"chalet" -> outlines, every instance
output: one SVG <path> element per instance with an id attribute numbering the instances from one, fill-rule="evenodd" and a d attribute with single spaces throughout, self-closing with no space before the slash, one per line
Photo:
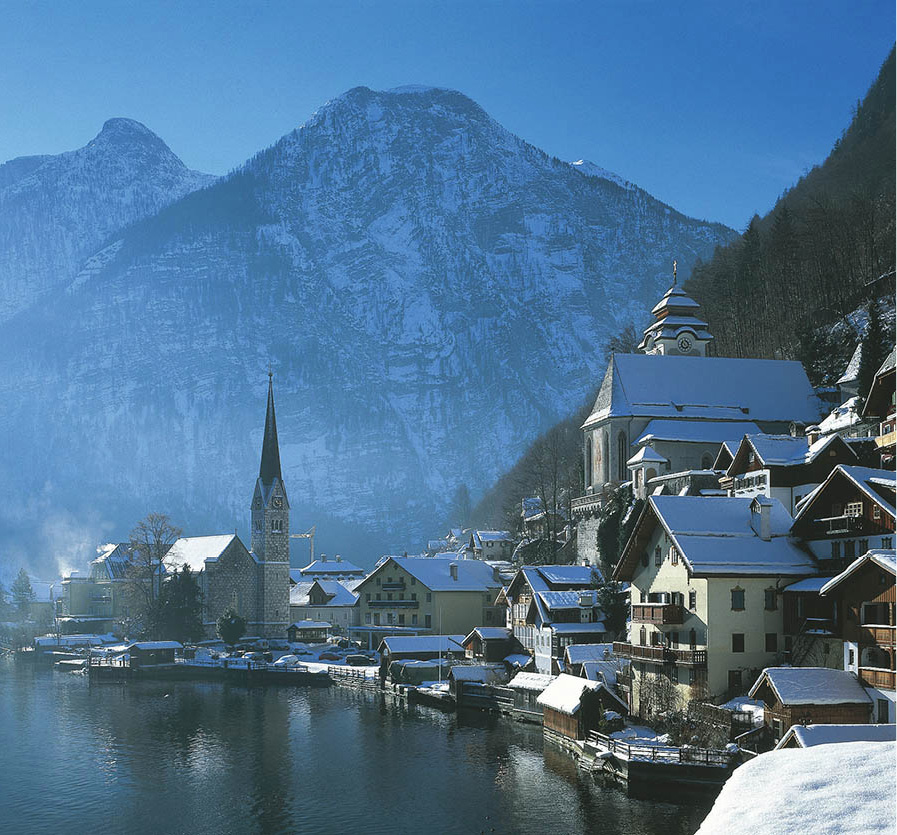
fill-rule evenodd
<path id="1" fill-rule="evenodd" d="M 146 641 L 131 643 L 127 648 L 130 659 L 130 668 L 135 669 L 143 667 L 175 663 L 175 655 L 183 650 L 183 645 L 175 641 Z"/>
<path id="2" fill-rule="evenodd" d="M 501 661 L 514 652 L 518 645 L 511 629 L 507 627 L 476 627 L 462 641 L 467 658 L 483 662 L 497 662 Z"/>
<path id="3" fill-rule="evenodd" d="M 863 406 L 862 414 L 865 419 L 879 418 L 878 432 L 875 437 L 875 443 L 880 455 L 880 467 L 893 470 L 895 463 L 895 437 L 897 437 L 897 406 L 895 406 L 895 352 L 893 349 L 876 373 L 872 386 Z"/>
<path id="4" fill-rule="evenodd" d="M 793 725 L 785 734 L 775 747 L 777 750 L 785 748 L 806 748 L 829 744 L 853 742 L 897 742 L 897 725 L 891 724 L 811 724 L 809 725 Z"/>
<path id="5" fill-rule="evenodd" d="M 799 502 L 825 480 L 838 464 L 854 465 L 858 463 L 857 454 L 838 434 L 820 438 L 813 433 L 806 438 L 779 435 L 758 434 L 744 436 L 720 484 L 731 496 L 750 497 L 761 495 L 778 499 L 793 516 Z"/>
<path id="6" fill-rule="evenodd" d="M 471 554 L 473 559 L 482 560 L 507 560 L 511 557 L 515 543 L 509 531 L 481 530 L 475 530 L 470 533 L 468 545 L 468 550 Z"/>
<path id="7" fill-rule="evenodd" d="M 503 611 L 493 605 L 501 587 L 498 571 L 483 561 L 389 556 L 380 561 L 377 566 L 354 590 L 359 596 L 359 613 L 361 628 L 367 627 L 381 637 L 391 631 L 390 627 L 410 628 L 448 634 L 467 634 L 477 626 L 502 626 Z M 384 633 L 377 633 L 380 626 L 387 627 Z"/>
<path id="8" fill-rule="evenodd" d="M 618 712 L 627 713 L 627 707 L 617 696 L 609 691 L 603 684 L 565 674 L 561 674 L 549 684 L 536 700 L 543 710 L 543 726 L 546 732 L 571 740 L 584 740 L 590 731 L 597 730 L 606 710 L 610 709 Z"/>
<path id="9" fill-rule="evenodd" d="M 821 597 L 835 602 L 839 634 L 843 642 L 843 668 L 857 675 L 874 704 L 876 722 L 885 723 L 897 721 L 895 688 L 897 644 L 895 637 L 897 622 L 895 615 L 895 577 L 897 570 L 895 550 L 870 550 L 820 589 Z"/>
<path id="10" fill-rule="evenodd" d="M 347 634 L 350 627 L 359 625 L 358 595 L 348 586 L 357 584 L 357 581 L 341 581 L 330 579 L 315 579 L 310 582 L 304 581 L 290 587 L 290 621 L 309 620 L 327 621 L 332 625 L 336 634 Z"/>
<path id="11" fill-rule="evenodd" d="M 711 470 L 722 442 L 740 439 L 745 434 L 788 432 L 794 422 L 806 425 L 819 421 L 821 405 L 799 362 L 713 357 L 706 356 L 706 348 L 713 337 L 698 315 L 699 305 L 674 284 L 652 312 L 656 320 L 646 331 L 641 354 L 615 354 L 611 358 L 593 408 L 582 427 L 585 493 L 570 503 L 577 526 L 581 560 L 598 563 L 595 533 L 606 487 L 629 480 L 629 465 L 638 445 L 650 444 L 660 459 L 640 468 L 644 483 L 664 473 Z"/>
<path id="12" fill-rule="evenodd" d="M 892 471 L 840 464 L 835 467 L 826 479 L 800 503 L 792 528 L 792 534 L 805 542 L 819 562 L 822 569 L 835 572 L 840 571 L 857 557 L 870 549 L 894 549 L 895 511 L 895 477 Z"/>
<path id="13" fill-rule="evenodd" d="M 832 599 L 820 596 L 820 590 L 832 579 L 830 575 L 817 575 L 786 585 L 782 591 L 784 646 L 782 661 L 793 666 L 814 666 L 842 669 L 842 645 L 837 607 Z"/>
<path id="14" fill-rule="evenodd" d="M 780 590 L 786 584 L 818 572 L 813 558 L 790 536 L 791 518 L 778 500 L 759 496 L 753 499 L 726 497 L 652 496 L 647 502 L 614 571 L 614 579 L 631 582 L 631 641 L 614 643 L 614 653 L 631 659 L 631 710 L 644 715 L 698 698 L 742 693 L 745 675 L 777 661 L 783 629 Z M 670 704 L 657 704 L 660 692 Z"/>
<path id="15" fill-rule="evenodd" d="M 849 671 L 807 667 L 772 667 L 764 669 L 750 690 L 749 696 L 764 701 L 764 721 L 774 741 L 778 742 L 792 725 L 825 724 L 869 724 L 872 705 L 870 698 L 856 677 Z"/>
<path id="16" fill-rule="evenodd" d="M 547 674 L 555 673 L 567 645 L 583 643 L 594 643 L 604 640 L 607 634 L 593 585 L 597 576 L 590 566 L 529 566 L 520 569 L 502 596 L 507 606 L 507 624 L 520 644 L 535 657 L 537 671 Z"/>
<path id="17" fill-rule="evenodd" d="M 381 657 L 387 664 L 397 660 L 430 660 L 439 658 L 458 659 L 465 657 L 465 650 L 463 645 L 464 635 L 425 635 L 423 636 L 390 636 L 383 639 L 380 644 L 378 650 Z"/>
<path id="18" fill-rule="evenodd" d="M 288 640 L 292 643 L 323 643 L 327 641 L 330 636 L 332 627 L 330 623 L 326 622 L 306 620 L 302 620 L 291 624 L 287 629 Z"/>

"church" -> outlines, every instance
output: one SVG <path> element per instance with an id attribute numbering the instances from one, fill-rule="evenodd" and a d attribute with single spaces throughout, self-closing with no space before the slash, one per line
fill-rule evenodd
<path id="1" fill-rule="evenodd" d="M 637 354 L 612 354 L 594 405 L 583 426 L 584 495 L 573 501 L 573 512 L 578 521 L 580 557 L 593 562 L 596 556 L 584 543 L 593 543 L 598 512 L 607 489 L 634 478 L 645 483 L 667 473 L 711 471 L 722 442 L 738 443 L 745 434 L 800 432 L 820 419 L 821 405 L 800 362 L 707 356 L 713 336 L 707 323 L 700 318 L 700 305 L 676 284 L 675 271 L 673 284 L 652 311 L 654 320 L 646 329 Z"/>
<path id="2" fill-rule="evenodd" d="M 182 538 L 172 546 L 167 560 L 174 568 L 186 563 L 198 575 L 203 595 L 203 624 L 208 637 L 215 637 L 217 619 L 230 608 L 247 621 L 247 634 L 267 638 L 285 638 L 289 619 L 289 524 L 290 506 L 282 476 L 276 424 L 272 376 L 269 371 L 267 407 L 259 473 L 251 499 L 251 546 L 248 551 L 237 534 Z"/>

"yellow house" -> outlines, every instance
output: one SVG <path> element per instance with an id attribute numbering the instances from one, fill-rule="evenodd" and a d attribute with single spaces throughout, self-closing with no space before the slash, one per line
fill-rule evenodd
<path id="1" fill-rule="evenodd" d="M 798 578 L 816 574 L 815 560 L 789 535 L 792 519 L 778 499 L 683 496 L 651 496 L 614 571 L 614 579 L 631 582 L 631 641 L 614 644 L 614 651 L 632 659 L 630 705 L 632 712 L 644 715 L 685 707 L 689 700 L 740 694 L 754 681 L 756 671 L 777 664 L 784 649 L 781 589 Z"/>
<path id="2" fill-rule="evenodd" d="M 496 571 L 483 561 L 458 559 L 401 557 L 390 556 L 383 559 L 378 565 L 353 591 L 359 596 L 359 614 L 360 626 L 376 633 L 376 626 L 384 627 L 384 634 L 395 634 L 397 627 L 404 627 L 411 631 L 444 634 L 468 634 L 474 627 L 487 625 L 504 626 L 504 610 L 493 605 L 502 585 Z"/>

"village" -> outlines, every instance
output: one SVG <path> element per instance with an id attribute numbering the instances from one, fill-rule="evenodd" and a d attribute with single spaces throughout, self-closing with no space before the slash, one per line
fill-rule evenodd
<path id="1" fill-rule="evenodd" d="M 17 659 L 86 675 L 95 683 L 146 678 L 225 681 L 247 685 L 340 686 L 367 689 L 399 702 L 450 711 L 483 710 L 543 726 L 546 743 L 564 748 L 587 770 L 639 792 L 717 792 L 741 764 L 783 749 L 852 742 L 872 746 L 895 738 L 895 420 L 895 351 L 878 367 L 868 391 L 858 390 L 861 343 L 835 390 L 813 390 L 800 362 L 710 357 L 711 334 L 697 304 L 675 281 L 654 309 L 637 354 L 613 354 L 583 433 L 583 490 L 565 507 L 522 496 L 518 530 L 451 529 L 416 554 L 384 555 L 369 572 L 341 557 L 314 553 L 315 528 L 291 536 L 290 504 L 282 475 L 271 374 L 259 473 L 251 499 L 249 548 L 234 534 L 183 537 L 158 514 L 141 523 L 142 539 L 102 546 L 84 574 L 77 570 L 55 583 L 32 583 L 28 621 L 48 628 L 17 653 Z M 192 633 L 140 622 L 140 593 L 160 602 L 175 585 L 193 583 L 197 618 Z M 290 538 L 306 540 L 311 558 L 302 569 L 290 564 Z M 619 527 L 617 552 L 608 554 L 601 528 Z"/>

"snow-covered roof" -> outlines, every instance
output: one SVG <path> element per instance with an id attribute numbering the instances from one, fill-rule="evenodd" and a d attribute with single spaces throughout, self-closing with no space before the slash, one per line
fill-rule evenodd
<path id="1" fill-rule="evenodd" d="M 585 607 L 593 607 L 597 605 L 597 592 L 592 589 L 581 589 L 582 590 L 546 591 L 537 593 L 548 610 L 577 609 L 583 607 L 582 598 L 588 597 Z"/>
<path id="2" fill-rule="evenodd" d="M 512 653 L 504 658 L 503 661 L 510 666 L 516 668 L 523 668 L 529 665 L 533 661 L 533 657 L 525 653 Z"/>
<path id="3" fill-rule="evenodd" d="M 127 649 L 130 651 L 135 649 L 139 651 L 147 651 L 169 649 L 175 649 L 173 650 L 183 649 L 183 645 L 175 641 L 143 641 L 139 642 L 134 642 L 128 645 Z"/>
<path id="4" fill-rule="evenodd" d="M 820 589 L 820 594 L 825 595 L 831 592 L 845 580 L 866 564 L 871 562 L 894 575 L 897 575 L 897 556 L 894 549 L 872 549 L 854 560 L 846 569 L 836 576 L 828 579 Z"/>
<path id="5" fill-rule="evenodd" d="M 667 291 L 658 303 L 652 309 L 652 314 L 656 316 L 665 310 L 678 308 L 695 310 L 700 308 L 700 304 L 687 295 L 683 288 L 677 284 L 673 284 Z"/>
<path id="6" fill-rule="evenodd" d="M 463 643 L 465 636 L 461 635 L 424 635 L 420 636 L 386 636 L 381 643 L 391 655 L 402 654 L 431 653 L 435 656 L 440 653 L 464 653 Z"/>
<path id="7" fill-rule="evenodd" d="M 178 568 L 185 564 L 193 573 L 198 573 L 204 570 L 206 562 L 215 562 L 229 545 L 237 538 L 236 534 L 194 537 L 183 537 L 177 540 L 169 551 L 165 562 Z"/>
<path id="8" fill-rule="evenodd" d="M 466 636 L 463 642 L 465 644 L 476 634 L 483 640 L 507 640 L 511 638 L 513 633 L 511 629 L 506 627 L 476 627 Z"/>
<path id="9" fill-rule="evenodd" d="M 789 592 L 808 592 L 819 593 L 823 586 L 833 578 L 826 576 L 816 576 L 804 579 L 786 586 L 782 591 Z"/>
<path id="10" fill-rule="evenodd" d="M 550 675 L 530 672 L 520 672 L 509 682 L 508 686 L 513 689 L 542 692 L 553 681 L 555 677 Z"/>
<path id="11" fill-rule="evenodd" d="M 339 559 L 323 559 L 315 560 L 299 570 L 303 576 L 314 575 L 341 575 L 352 574 L 363 575 L 365 570 L 341 558 Z"/>
<path id="12" fill-rule="evenodd" d="M 592 623 L 552 623 L 551 628 L 553 632 L 560 635 L 577 634 L 601 634 L 607 632 L 604 622 L 594 622 Z"/>
<path id="13" fill-rule="evenodd" d="M 589 586 L 592 582 L 595 570 L 590 566 L 568 565 L 552 565 L 550 566 L 540 566 L 536 569 L 548 583 L 560 585 L 564 584 Z"/>
<path id="14" fill-rule="evenodd" d="M 793 738 L 802 749 L 825 744 L 856 742 L 897 742 L 897 727 L 893 724 L 811 724 L 809 725 L 793 725 L 786 733 L 776 746 L 777 749 L 785 748 Z"/>
<path id="15" fill-rule="evenodd" d="M 568 715 L 575 715 L 580 708 L 582 695 L 586 690 L 595 691 L 599 689 L 600 683 L 562 673 L 537 697 L 537 703 Z"/>
<path id="16" fill-rule="evenodd" d="M 751 359 L 632 354 L 613 354 L 592 412 L 583 427 L 588 427 L 605 418 L 618 416 L 745 421 L 782 421 L 815 422 L 819 415 L 818 401 L 800 362 Z"/>
<path id="17" fill-rule="evenodd" d="M 652 440 L 719 444 L 726 442 L 736 442 L 747 434 L 756 434 L 762 432 L 756 423 L 739 421 L 686 420 L 663 419 L 656 419 L 649 422 L 635 444 L 642 444 Z"/>
<path id="18" fill-rule="evenodd" d="M 741 444 L 753 450 L 764 466 L 797 466 L 812 463 L 828 448 L 836 443 L 856 461 L 856 454 L 836 433 L 820 438 L 809 446 L 806 439 L 787 435 L 755 434 L 757 435 L 746 435 Z M 736 474 L 735 467 L 743 457 L 737 453 L 728 470 L 729 475 Z"/>
<path id="19" fill-rule="evenodd" d="M 815 574 L 817 569 L 814 561 L 789 534 L 792 522 L 791 517 L 778 499 L 765 500 L 770 518 L 770 539 L 763 540 L 752 526 L 752 499 L 748 497 L 653 496 L 648 499 L 648 512 L 653 512 L 672 540 L 693 574 L 700 575 L 786 575 Z M 633 536 L 620 564 L 629 563 L 636 557 Z"/>
<path id="20" fill-rule="evenodd" d="M 328 622 L 308 620 L 301 620 L 291 624 L 289 628 L 294 628 L 299 630 L 312 629 L 320 630 L 325 629 L 331 629 L 332 625 Z"/>
<path id="21" fill-rule="evenodd" d="M 509 531 L 485 530 L 478 530 L 473 533 L 481 542 L 494 541 L 492 542 L 511 541 L 513 540 Z"/>
<path id="22" fill-rule="evenodd" d="M 779 701 L 784 705 L 821 705 L 844 704 L 865 704 L 870 702 L 870 698 L 856 677 L 850 671 L 816 667 L 772 667 L 764 669 L 749 692 L 751 699 L 766 683 L 770 686 Z"/>
<path id="23" fill-rule="evenodd" d="M 634 466 L 643 463 L 653 462 L 654 463 L 670 463 L 668 459 L 658 453 L 650 445 L 645 445 L 634 455 L 626 462 L 628 467 Z"/>
<path id="24" fill-rule="evenodd" d="M 800 504 L 795 518 L 795 522 L 808 516 L 808 512 L 832 481 L 843 478 L 847 479 L 864 495 L 888 513 L 893 519 L 895 515 L 895 488 L 897 488 L 894 472 L 889 470 L 839 464 L 833 469 L 824 482 L 820 485 Z"/>
<path id="25" fill-rule="evenodd" d="M 826 418 L 819 423 L 819 428 L 822 434 L 830 434 L 850 427 L 862 421 L 861 411 L 862 401 L 858 395 L 850 398 L 842 404 L 834 408 Z"/>
<path id="26" fill-rule="evenodd" d="M 305 581 L 297 583 L 290 588 L 290 606 L 306 606 L 310 605 L 309 597 L 309 593 L 315 581 Z"/>
<path id="27" fill-rule="evenodd" d="M 893 835 L 895 818 L 894 765 L 897 743 L 854 742 L 815 746 L 807 749 L 783 749 L 762 754 L 737 768 L 726 783 L 696 835 L 719 835 L 723 833 L 755 833 L 765 835 L 792 835 L 797 832 L 833 835 Z"/>
<path id="28" fill-rule="evenodd" d="M 501 681 L 504 677 L 504 670 L 500 667 L 492 665 L 456 665 L 451 668 L 450 676 L 457 681 L 468 681 L 484 683 L 495 683 Z"/>
<path id="29" fill-rule="evenodd" d="M 577 644 L 569 645 L 565 651 L 565 659 L 568 664 L 574 664 L 583 663 L 589 661 L 602 661 L 612 654 L 612 644 L 606 643 L 595 643 L 593 644 Z"/>
<path id="30" fill-rule="evenodd" d="M 501 584 L 494 579 L 493 569 L 484 562 L 477 560 L 455 560 L 414 557 L 390 557 L 382 563 L 365 579 L 369 580 L 376 574 L 381 574 L 394 566 L 404 569 L 420 583 L 432 591 L 490 591 L 498 588 Z M 452 566 L 456 566 L 457 580 L 452 577 Z"/>
<path id="31" fill-rule="evenodd" d="M 836 385 L 841 386 L 839 385 L 856 382 L 858 380 L 862 354 L 862 342 L 858 343 L 844 372 L 840 378 L 836 381 Z"/>

